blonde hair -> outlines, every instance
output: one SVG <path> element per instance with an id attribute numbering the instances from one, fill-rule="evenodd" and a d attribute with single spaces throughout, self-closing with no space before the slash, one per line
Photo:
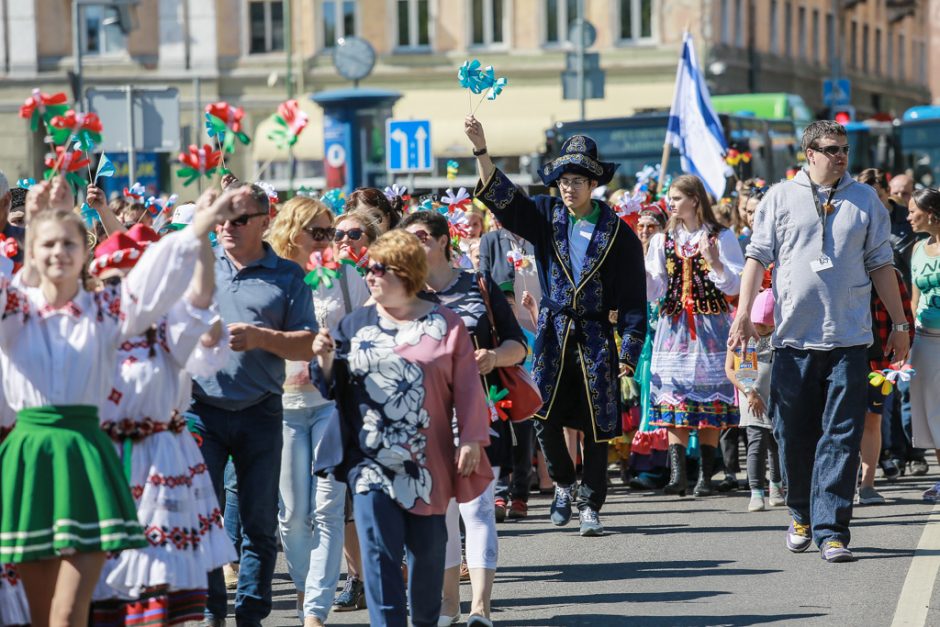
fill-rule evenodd
<path id="1" fill-rule="evenodd" d="M 88 271 L 88 261 L 91 252 L 87 228 L 82 218 L 74 211 L 63 209 L 44 209 L 31 218 L 26 229 L 26 243 L 27 259 L 32 258 L 32 251 L 40 225 L 46 222 L 53 222 L 73 225 L 81 240 L 84 250 L 86 259 L 82 266 L 80 277 L 84 288 L 88 291 L 94 291 L 99 285 L 97 281 L 91 277 Z"/>
<path id="2" fill-rule="evenodd" d="M 402 282 L 409 296 L 413 296 L 426 285 L 428 273 L 427 255 L 421 243 L 415 235 L 402 229 L 394 229 L 380 236 L 370 248 L 370 260 L 383 264 L 390 269 Z"/>
<path id="3" fill-rule="evenodd" d="M 333 223 L 334 227 L 344 220 L 349 219 L 359 223 L 369 241 L 369 247 L 379 238 L 380 234 L 377 227 L 377 220 L 380 221 L 382 217 L 381 213 L 377 210 L 365 209 L 360 208 L 337 216 Z"/>
<path id="4" fill-rule="evenodd" d="M 324 215 L 329 216 L 331 223 L 334 216 L 327 206 L 318 200 L 302 196 L 296 196 L 282 205 L 266 234 L 266 239 L 278 256 L 292 260 L 299 250 L 296 240 L 303 228 L 312 221 Z"/>

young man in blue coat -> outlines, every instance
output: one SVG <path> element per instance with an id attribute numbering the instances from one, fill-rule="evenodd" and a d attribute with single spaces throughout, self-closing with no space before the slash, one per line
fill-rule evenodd
<path id="1" fill-rule="evenodd" d="M 617 165 L 598 161 L 595 141 L 585 136 L 573 136 L 563 144 L 560 156 L 543 167 L 539 174 L 546 186 L 559 188 L 560 196 L 528 196 L 495 167 L 487 151 L 482 124 L 471 115 L 465 119 L 465 133 L 473 144 L 481 179 L 474 195 L 492 211 L 506 229 L 533 243 L 541 292 L 533 374 L 545 404 L 536 416 L 535 431 L 556 488 L 550 514 L 554 525 L 568 524 L 575 499 L 579 512 L 581 536 L 603 535 L 598 513 L 607 497 L 607 443 L 621 434 L 621 383 L 625 389 L 632 387 L 632 378 L 646 333 L 646 291 L 642 245 L 631 229 L 603 202 L 591 199 L 593 189 L 610 181 Z M 564 443 L 564 426 L 584 431 L 582 481 L 576 492 L 576 469 Z M 622 339 L 619 352 L 614 336 L 615 329 Z"/>

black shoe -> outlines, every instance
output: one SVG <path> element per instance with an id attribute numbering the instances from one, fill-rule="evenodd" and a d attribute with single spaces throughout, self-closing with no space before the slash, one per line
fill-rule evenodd
<path id="1" fill-rule="evenodd" d="M 700 445 L 700 455 L 701 461 L 699 477 L 693 492 L 694 496 L 699 497 L 712 496 L 715 492 L 711 479 L 713 472 L 715 457 L 716 447 Z"/>
<path id="2" fill-rule="evenodd" d="M 738 481 L 734 475 L 726 474 L 724 479 L 718 484 L 717 489 L 718 492 L 728 492 L 737 490 L 739 486 Z"/>
<path id="3" fill-rule="evenodd" d="M 631 489 L 642 490 L 654 490 L 658 489 L 655 480 L 646 473 L 640 473 L 630 479 L 629 486 Z"/>
<path id="4" fill-rule="evenodd" d="M 925 459 L 915 459 L 910 462 L 911 470 L 911 474 L 914 476 L 923 476 L 927 474 L 929 470 L 929 465 Z"/>
<path id="5" fill-rule="evenodd" d="M 366 608 L 366 602 L 363 583 L 358 578 L 347 577 L 343 590 L 335 599 L 332 607 L 333 611 L 341 612 L 359 610 Z"/>
<path id="6" fill-rule="evenodd" d="M 882 460 L 880 464 L 885 478 L 888 482 L 893 482 L 897 480 L 901 474 L 900 466 L 894 458 L 889 458 Z"/>
<path id="7" fill-rule="evenodd" d="M 670 444 L 668 449 L 670 469 L 670 481 L 663 489 L 665 494 L 685 496 L 688 488 L 686 473 L 686 448 L 680 444 Z"/>

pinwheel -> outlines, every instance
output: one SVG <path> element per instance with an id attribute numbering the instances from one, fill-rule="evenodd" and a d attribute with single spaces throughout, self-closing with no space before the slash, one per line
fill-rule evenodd
<path id="1" fill-rule="evenodd" d="M 528 260 L 521 250 L 514 248 L 507 252 L 507 259 L 516 271 L 517 271 L 527 266 Z"/>
<path id="2" fill-rule="evenodd" d="M 737 166 L 741 161 L 741 155 L 739 151 L 731 147 L 726 154 L 725 159 L 727 164 L 733 167 Z"/>
<path id="3" fill-rule="evenodd" d="M 458 243 L 460 239 L 469 237 L 470 233 L 469 228 L 469 221 L 466 212 L 458 209 L 448 213 L 447 216 L 450 236 L 454 243 Z"/>
<path id="4" fill-rule="evenodd" d="M 187 153 L 179 153 L 179 161 L 185 166 L 177 172 L 177 176 L 187 179 L 183 181 L 184 186 L 188 186 L 202 176 L 209 178 L 214 175 L 221 159 L 221 151 L 214 151 L 210 145 L 206 144 L 201 148 L 195 145 L 190 145 Z"/>
<path id="5" fill-rule="evenodd" d="M 308 115 L 299 109 L 298 100 L 292 99 L 284 102 L 279 105 L 277 113 L 273 117 L 273 121 L 279 126 L 269 131 L 268 136 L 281 151 L 296 144 L 299 136 L 306 126 L 308 121 Z"/>
<path id="6" fill-rule="evenodd" d="M 346 196 L 344 191 L 338 188 L 334 188 L 324 192 L 320 199 L 336 216 L 341 215 L 345 209 L 345 202 Z"/>
<path id="7" fill-rule="evenodd" d="M 76 189 L 85 185 L 85 180 L 76 172 L 84 168 L 89 166 L 90 162 L 87 158 L 83 158 L 83 153 L 77 150 L 71 151 L 63 146 L 55 146 L 55 154 L 49 153 L 45 159 L 45 164 L 48 168 L 43 175 L 46 180 L 52 179 L 58 173 L 62 173 L 73 188 Z"/>
<path id="8" fill-rule="evenodd" d="M 207 131 L 210 138 L 216 138 L 219 144 L 220 149 L 228 153 L 234 153 L 236 137 L 244 145 L 250 145 L 250 138 L 242 129 L 242 119 L 245 113 L 241 107 L 235 107 L 223 101 L 208 105 L 205 110 Z"/>
<path id="9" fill-rule="evenodd" d="M 50 95 L 42 93 L 38 88 L 33 90 L 31 95 L 20 108 L 19 117 L 30 120 L 31 129 L 34 133 L 39 130 L 40 119 L 47 125 L 53 117 L 65 114 L 68 110 L 67 97 L 63 92 Z"/>
<path id="10" fill-rule="evenodd" d="M 103 129 L 101 121 L 96 113 L 83 113 L 69 110 L 64 114 L 53 117 L 49 123 L 51 136 L 54 143 L 60 145 L 75 140 L 74 148 L 89 152 L 96 145 L 101 143 L 101 134 Z"/>
<path id="11" fill-rule="evenodd" d="M 508 421 L 509 417 L 505 410 L 512 408 L 512 401 L 505 398 L 510 394 L 508 390 L 504 388 L 498 388 L 494 385 L 490 385 L 487 394 L 487 399 L 492 408 L 492 413 L 495 413 L 494 420 L 498 417 L 499 420 Z"/>
<path id="12" fill-rule="evenodd" d="M 308 272 L 303 281 L 312 289 L 316 290 L 322 282 L 328 290 L 333 284 L 333 280 L 339 278 L 339 264 L 334 260 L 331 247 L 324 250 L 314 252 L 310 255 L 307 267 Z"/>
<path id="13" fill-rule="evenodd" d="M 493 82 L 486 97 L 489 100 L 495 100 L 497 96 L 499 96 L 505 88 L 508 83 L 508 79 L 504 77 L 500 77 Z"/>
<path id="14" fill-rule="evenodd" d="M 905 364 L 899 369 L 889 368 L 882 370 L 886 380 L 896 385 L 899 380 L 903 382 L 909 382 L 912 376 L 916 375 L 916 370 L 909 364 Z"/>
<path id="15" fill-rule="evenodd" d="M 36 184 L 35 179 L 31 178 L 22 178 L 17 181 L 17 187 L 28 190 L 31 187 Z"/>
<path id="16" fill-rule="evenodd" d="M 86 203 L 83 203 L 80 209 L 80 213 L 87 228 L 93 228 L 96 220 L 101 220 L 98 212 Z"/>
<path id="17" fill-rule="evenodd" d="M 470 90 L 471 93 L 478 94 L 490 86 L 488 85 L 479 61 L 475 59 L 471 61 L 465 61 L 458 69 L 457 77 L 461 87 Z"/>
<path id="18" fill-rule="evenodd" d="M 641 192 L 630 195 L 624 194 L 616 206 L 616 214 L 629 226 L 635 231 L 639 220 L 640 212 L 643 206 L 643 202 L 646 198 L 646 194 Z"/>
<path id="19" fill-rule="evenodd" d="M 173 209 L 177 202 L 178 198 L 177 194 L 172 194 L 165 200 L 152 196 L 148 197 L 144 204 L 149 214 L 154 218 L 158 217 L 162 213 L 168 213 Z"/>
<path id="20" fill-rule="evenodd" d="M 357 251 L 351 247 L 346 249 L 348 257 L 341 258 L 341 263 L 353 266 L 361 276 L 365 276 L 367 267 L 369 263 L 368 247 L 363 246 Z"/>
<path id="21" fill-rule="evenodd" d="M 146 188 L 140 182 L 135 182 L 130 188 L 126 187 L 123 190 L 123 197 L 137 203 L 144 202 L 144 198 L 146 194 Z"/>
<path id="22" fill-rule="evenodd" d="M 455 160 L 449 160 L 446 164 L 446 178 L 449 180 L 455 180 L 458 174 L 459 170 L 459 163 Z"/>
<path id="23" fill-rule="evenodd" d="M 401 198 L 402 201 L 406 203 L 412 198 L 408 193 L 408 188 L 405 186 L 394 184 L 389 187 L 385 187 L 384 193 L 390 202 L 394 201 L 395 198 Z"/>
<path id="24" fill-rule="evenodd" d="M 873 371 L 869 373 L 868 378 L 869 382 L 873 387 L 880 388 L 881 394 L 885 396 L 889 395 L 893 389 L 893 382 L 888 379 L 883 373 L 882 371 Z"/>
<path id="25" fill-rule="evenodd" d="M 19 245 L 17 240 L 11 236 L 6 236 L 0 233 L 0 254 L 10 259 L 16 257 L 19 252 Z"/>
<path id="26" fill-rule="evenodd" d="M 422 199 L 418 206 L 418 210 L 425 211 L 435 211 L 435 204 L 433 198 L 427 197 Z"/>
<path id="27" fill-rule="evenodd" d="M 465 187 L 460 187 L 455 195 L 451 188 L 447 188 L 445 195 L 440 199 L 447 207 L 448 211 L 466 211 L 470 206 L 472 202 L 471 198 Z"/>
<path id="28" fill-rule="evenodd" d="M 263 190 L 264 190 L 268 199 L 270 211 L 272 216 L 276 213 L 276 209 L 275 205 L 279 202 L 279 197 L 275 188 L 271 183 L 264 181 L 260 181 L 255 184 Z"/>

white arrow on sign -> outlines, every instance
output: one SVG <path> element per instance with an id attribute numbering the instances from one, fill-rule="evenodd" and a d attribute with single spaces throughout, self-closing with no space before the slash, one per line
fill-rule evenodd
<path id="1" fill-rule="evenodd" d="M 408 138 L 406 133 L 399 128 L 396 128 L 390 135 L 391 138 L 399 144 L 400 156 L 400 168 L 406 168 L 408 165 Z"/>
<path id="2" fill-rule="evenodd" d="M 427 138 L 427 133 L 423 126 L 419 126 L 415 133 L 415 137 L 417 145 L 418 165 L 421 168 L 426 168 L 430 166 L 426 161 L 426 150 L 425 141 Z"/>

